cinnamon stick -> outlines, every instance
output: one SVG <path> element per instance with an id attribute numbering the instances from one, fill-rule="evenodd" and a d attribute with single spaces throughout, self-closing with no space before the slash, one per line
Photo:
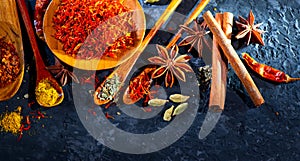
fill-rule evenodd
<path id="1" fill-rule="evenodd" d="M 223 59 L 222 60 L 221 50 L 215 38 L 213 38 L 212 53 L 212 76 L 210 94 L 209 104 L 209 108 L 213 108 L 218 111 L 224 109 L 225 100 L 226 92 L 226 84 L 227 64 L 227 60 Z M 215 18 L 218 23 L 219 24 L 223 26 L 223 14 L 219 13 L 215 14 Z"/>
<path id="2" fill-rule="evenodd" d="M 212 15 L 210 11 L 207 11 L 203 16 L 204 19 L 217 42 L 219 44 L 232 67 L 235 72 L 241 81 L 248 93 L 255 106 L 259 106 L 263 104 L 264 100 L 261 94 L 250 75 L 231 44 L 231 43 L 227 38 L 221 27 Z"/>

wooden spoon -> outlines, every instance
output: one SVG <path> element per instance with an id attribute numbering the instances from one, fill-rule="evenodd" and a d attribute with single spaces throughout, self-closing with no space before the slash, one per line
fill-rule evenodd
<path id="1" fill-rule="evenodd" d="M 167 7 L 165 11 L 161 16 L 147 35 L 145 39 L 143 41 L 141 45 L 136 52 L 137 53 L 134 53 L 132 57 L 122 64 L 111 73 L 108 77 L 108 78 L 112 78 L 114 75 L 118 75 L 120 78 L 121 85 L 119 86 L 118 91 L 122 85 L 123 84 L 132 68 L 139 57 L 144 50 L 146 48 L 150 41 L 154 36 L 159 29 L 167 20 L 170 17 L 182 0 L 172 0 L 168 7 Z M 98 99 L 97 94 L 94 95 L 94 100 L 95 104 L 100 105 L 108 103 L 111 100 L 102 100 Z M 107 79 L 97 88 L 95 93 L 99 93 L 101 90 Z M 113 98 L 115 96 L 114 94 Z"/>
<path id="2" fill-rule="evenodd" d="M 0 38 L 4 37 L 5 35 L 6 39 L 5 40 L 12 42 L 15 47 L 19 57 L 20 61 L 20 72 L 18 76 L 14 82 L 2 88 L 0 88 L 0 101 L 8 100 L 9 99 L 15 95 L 21 85 L 23 79 L 24 71 L 24 57 L 22 41 L 22 36 L 17 12 L 16 3 L 14 0 L 5 0 L 7 1 L 2 1 L 0 4 Z"/>
<path id="3" fill-rule="evenodd" d="M 55 106 L 59 104 L 63 101 L 64 97 L 64 95 L 63 91 L 61 87 L 57 82 L 54 77 L 50 74 L 45 65 L 39 51 L 38 46 L 33 28 L 28 11 L 26 5 L 25 0 L 17 0 L 18 6 L 20 10 L 26 29 L 28 34 L 33 51 L 35 59 L 36 70 L 37 74 L 36 84 L 37 86 L 39 82 L 45 79 L 47 79 L 49 82 L 59 94 L 59 98 L 58 99 L 54 105 L 49 105 L 44 102 L 40 102 L 38 99 L 37 101 L 41 106 L 46 107 L 51 107 Z"/>
<path id="4" fill-rule="evenodd" d="M 104 56 L 100 59 L 81 59 L 67 55 L 63 49 L 63 44 L 59 40 L 55 39 L 53 35 L 56 31 L 53 26 L 53 18 L 56 10 L 61 2 L 58 0 L 52 0 L 47 9 L 44 16 L 44 21 L 43 28 L 44 32 L 45 40 L 50 49 L 55 55 L 58 58 L 62 61 L 71 66 L 74 67 L 85 70 L 98 70 L 109 69 L 115 67 L 128 60 L 136 51 L 141 44 L 145 33 L 146 23 L 146 19 L 142 8 L 138 0 L 125 0 L 121 3 L 129 9 L 133 13 L 132 18 L 135 23 L 137 30 L 136 29 L 137 38 L 134 46 L 129 49 L 117 54 L 118 59 Z M 108 25 L 103 23 L 100 25 Z M 88 42 L 89 40 L 87 37 L 86 41 Z M 85 43 L 84 41 L 83 45 L 84 47 Z"/>

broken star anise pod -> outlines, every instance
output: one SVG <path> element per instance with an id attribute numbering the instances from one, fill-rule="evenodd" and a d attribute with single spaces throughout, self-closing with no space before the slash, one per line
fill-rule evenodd
<path id="1" fill-rule="evenodd" d="M 207 31 L 207 24 L 203 21 L 202 23 L 198 24 L 196 20 L 194 20 L 194 24 L 193 28 L 190 28 L 184 25 L 180 25 L 181 29 L 182 29 L 189 34 L 179 43 L 179 46 L 191 45 L 191 46 L 188 51 L 189 52 L 191 51 L 193 47 L 197 47 L 197 50 L 199 57 L 202 57 L 203 42 L 208 46 L 206 47 L 210 47 L 209 43 L 208 43 L 206 38 L 204 36 L 211 32 L 209 31 Z"/>
<path id="2" fill-rule="evenodd" d="M 79 83 L 79 81 L 77 77 L 73 72 L 69 70 L 61 64 L 58 64 L 54 65 L 46 67 L 48 71 L 49 70 L 54 76 L 56 80 L 57 79 L 60 82 L 62 86 L 65 86 L 70 80 L 71 82 L 70 78 L 71 79 L 76 83 Z"/>
<path id="3" fill-rule="evenodd" d="M 253 13 L 252 10 L 250 10 L 247 21 L 244 17 L 239 16 L 239 21 L 241 22 L 236 21 L 236 22 L 239 32 L 236 36 L 236 40 L 237 39 L 245 38 L 247 42 L 247 45 L 251 44 L 250 43 L 250 42 L 257 43 L 261 45 L 264 45 L 261 34 L 265 32 L 265 31 L 258 29 L 259 26 L 263 24 L 261 23 L 254 25 L 255 18 Z"/>
<path id="4" fill-rule="evenodd" d="M 154 71 L 152 75 L 152 79 L 158 78 L 165 74 L 165 86 L 168 87 L 172 87 L 174 83 L 174 74 L 177 79 L 178 79 L 184 82 L 186 81 L 184 70 L 186 72 L 191 72 L 193 71 L 191 67 L 187 64 L 191 57 L 186 54 L 178 56 L 178 50 L 179 50 L 177 45 L 175 45 L 171 48 L 170 55 L 168 53 L 167 49 L 162 46 L 158 45 L 156 45 L 157 50 L 159 56 L 155 56 L 148 59 L 151 62 L 155 64 L 160 65 L 160 67 Z"/>

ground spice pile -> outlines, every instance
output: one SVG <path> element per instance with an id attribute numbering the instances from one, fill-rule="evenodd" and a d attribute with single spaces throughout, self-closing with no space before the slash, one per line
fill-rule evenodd
<path id="1" fill-rule="evenodd" d="M 55 89 L 47 79 L 42 79 L 38 84 L 35 90 L 36 98 L 37 101 L 42 103 L 43 104 L 48 104 L 46 105 L 51 106 L 55 104 L 59 98 L 60 96 L 56 89 Z"/>
<path id="2" fill-rule="evenodd" d="M 122 53 L 121 50 L 133 47 L 136 37 L 135 26 L 132 17 L 132 12 L 129 12 L 129 9 L 124 6 L 117 0 L 62 0 L 54 15 L 53 21 L 56 32 L 53 36 L 63 44 L 63 49 L 67 55 L 81 59 L 88 59 L 99 58 L 103 56 L 107 56 L 115 58 Z"/>
<path id="3" fill-rule="evenodd" d="M 0 116 L 0 121 L 1 131 L 8 132 L 10 132 L 15 135 L 20 133 L 22 117 L 21 114 L 21 107 L 19 107 L 15 110 L 17 111 L 10 112 L 6 112 Z"/>
<path id="4" fill-rule="evenodd" d="M 5 86 L 11 83 L 16 79 L 20 72 L 20 61 L 19 57 L 16 52 L 16 50 L 13 44 L 9 42 L 5 42 L 5 37 L 1 38 L 0 39 L 0 88 Z"/>

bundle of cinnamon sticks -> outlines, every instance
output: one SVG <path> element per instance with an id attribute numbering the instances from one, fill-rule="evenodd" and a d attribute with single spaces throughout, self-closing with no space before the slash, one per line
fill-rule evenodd
<path id="1" fill-rule="evenodd" d="M 224 106 L 226 91 L 226 84 L 228 65 L 228 61 L 243 84 L 255 106 L 259 106 L 263 104 L 264 100 L 260 92 L 251 77 L 235 50 L 231 44 L 231 39 L 233 20 L 233 14 L 228 12 L 222 13 L 217 13 L 214 18 L 209 10 L 203 16 L 204 19 L 210 30 L 213 34 L 212 65 L 212 79 L 210 96 L 209 107 L 218 110 L 223 110 Z"/>

